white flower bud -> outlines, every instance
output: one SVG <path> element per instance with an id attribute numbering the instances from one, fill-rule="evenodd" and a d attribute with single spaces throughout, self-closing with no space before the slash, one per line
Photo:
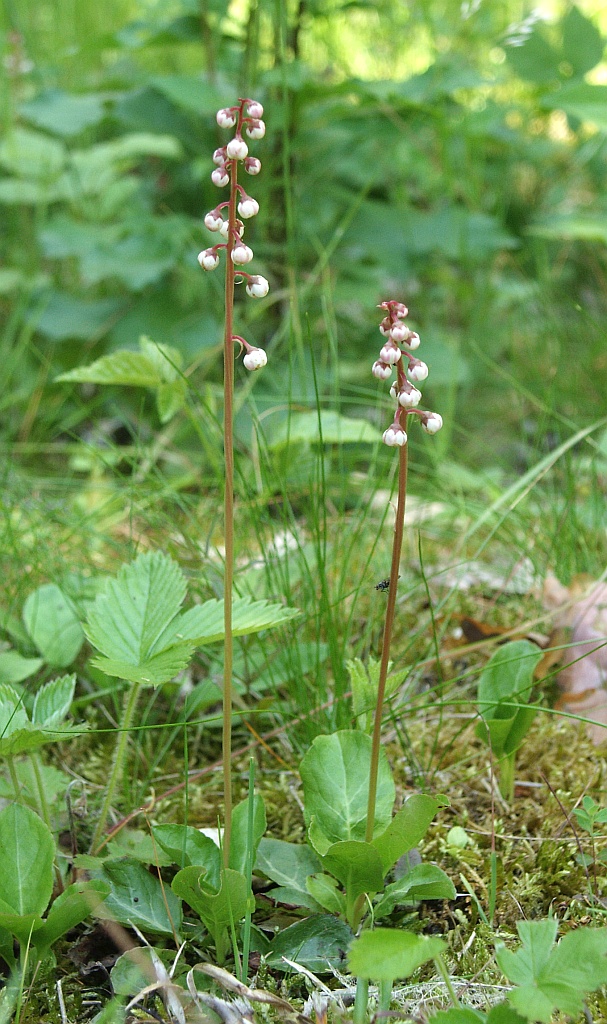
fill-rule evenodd
<path id="1" fill-rule="evenodd" d="M 398 383 L 396 380 L 392 382 L 389 393 L 391 398 L 396 399 L 398 396 Z"/>
<path id="2" fill-rule="evenodd" d="M 396 364 L 401 357 L 401 353 L 397 346 L 390 342 L 388 342 L 381 348 L 379 355 L 379 361 L 392 365 Z"/>
<path id="3" fill-rule="evenodd" d="M 393 308 L 396 313 L 398 317 L 403 317 L 407 315 L 409 311 L 405 304 L 397 302 L 393 304 Z"/>
<path id="4" fill-rule="evenodd" d="M 267 364 L 267 354 L 263 349 L 257 348 L 253 348 L 246 353 L 243 359 L 243 363 L 246 368 L 251 371 L 257 370 L 263 367 Z"/>
<path id="5" fill-rule="evenodd" d="M 213 162 L 218 165 L 224 164 L 226 160 L 226 151 L 225 147 L 220 147 L 214 151 L 213 156 Z"/>
<path id="6" fill-rule="evenodd" d="M 226 147 L 227 156 L 231 159 L 244 160 L 248 154 L 248 145 L 240 138 L 235 138 L 229 141 Z"/>
<path id="7" fill-rule="evenodd" d="M 401 343 L 405 341 L 409 333 L 409 331 L 405 324 L 398 322 L 390 326 L 389 334 L 390 338 L 397 343 Z"/>
<path id="8" fill-rule="evenodd" d="M 253 298 L 263 298 L 269 293 L 269 283 L 262 275 L 253 275 L 250 278 L 246 286 L 246 293 Z"/>
<path id="9" fill-rule="evenodd" d="M 236 123 L 236 115 L 228 108 L 222 108 L 217 112 L 216 119 L 220 128 L 232 128 Z"/>
<path id="10" fill-rule="evenodd" d="M 421 340 L 419 336 L 416 332 L 409 332 L 408 336 L 405 341 L 405 345 L 412 350 L 415 350 L 419 347 Z"/>
<path id="11" fill-rule="evenodd" d="M 443 426 L 443 420 L 440 414 L 431 412 L 422 417 L 422 428 L 430 435 L 436 434 Z"/>
<path id="12" fill-rule="evenodd" d="M 257 175 L 261 170 L 261 161 L 254 157 L 247 157 L 244 162 L 244 168 L 247 173 L 251 175 Z"/>
<path id="13" fill-rule="evenodd" d="M 375 361 L 372 366 L 372 373 L 378 380 L 386 380 L 390 378 L 392 374 L 392 366 L 381 361 Z"/>
<path id="14" fill-rule="evenodd" d="M 428 365 L 421 361 L 416 360 L 414 364 L 408 368 L 407 373 L 410 380 L 417 382 L 424 381 L 428 376 Z"/>
<path id="15" fill-rule="evenodd" d="M 234 263 L 238 265 L 249 263 L 253 258 L 253 252 L 248 246 L 243 243 L 238 243 L 231 251 L 231 258 Z"/>
<path id="16" fill-rule="evenodd" d="M 382 439 L 385 444 L 392 447 L 397 446 L 401 447 L 405 445 L 407 441 L 407 433 L 402 429 L 398 423 L 393 423 L 384 433 Z"/>
<path id="17" fill-rule="evenodd" d="M 206 227 L 213 232 L 220 231 L 224 222 L 222 216 L 214 211 L 211 211 L 205 215 L 204 222 Z"/>
<path id="18" fill-rule="evenodd" d="M 262 104 L 257 101 L 251 100 L 247 106 L 247 115 L 252 118 L 259 119 L 263 117 L 263 108 Z"/>
<path id="19" fill-rule="evenodd" d="M 224 165 L 215 169 L 212 173 L 211 178 L 214 184 L 218 187 L 225 187 L 229 182 L 229 177 L 227 173 Z"/>
<path id="20" fill-rule="evenodd" d="M 257 140 L 263 138 L 265 135 L 266 128 L 265 123 L 261 120 L 257 120 L 246 127 L 246 134 L 252 139 Z"/>
<path id="21" fill-rule="evenodd" d="M 241 200 L 238 205 L 238 211 L 241 217 L 248 219 L 257 215 L 259 211 L 259 205 L 255 199 L 247 196 L 247 197 Z"/>
<path id="22" fill-rule="evenodd" d="M 404 408 L 414 408 L 418 406 L 420 401 L 421 401 L 422 395 L 420 391 L 414 387 L 410 387 L 410 390 L 401 390 L 398 395 L 399 404 Z"/>
<path id="23" fill-rule="evenodd" d="M 219 255 L 212 249 L 208 249 L 199 253 L 197 258 L 200 266 L 206 271 L 213 271 L 219 264 Z"/>

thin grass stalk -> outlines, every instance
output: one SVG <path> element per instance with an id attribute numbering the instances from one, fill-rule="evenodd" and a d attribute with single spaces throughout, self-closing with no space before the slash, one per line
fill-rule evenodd
<path id="1" fill-rule="evenodd" d="M 127 687 L 123 712 L 112 761 L 112 768 L 101 811 L 90 845 L 90 853 L 95 854 L 100 846 L 105 826 L 116 788 L 121 780 L 129 737 L 129 733 L 142 687 L 141 683 L 133 683 Z"/>
<path id="2" fill-rule="evenodd" d="M 397 589 L 404 528 L 408 457 L 408 442 L 399 449 L 398 493 L 392 552 L 392 557 L 387 605 L 384 626 L 378 690 L 374 718 L 366 828 L 365 840 L 370 843 L 373 839 L 381 734 L 381 730 L 386 683 L 387 679 L 396 603 Z"/>
<path id="3" fill-rule="evenodd" d="M 230 195 L 228 212 L 229 226 L 226 254 L 224 354 L 224 450 L 225 472 L 224 507 L 224 538 L 225 550 L 224 573 L 224 632 L 223 717 L 222 744 L 224 799 L 223 863 L 226 869 L 229 865 L 232 817 L 232 770 L 231 761 L 233 644 L 232 627 L 233 579 L 234 573 L 234 435 L 233 431 L 234 411 L 234 355 L 233 322 L 235 268 L 231 256 L 236 228 L 237 180 L 237 161 L 233 159 L 230 163 Z"/>

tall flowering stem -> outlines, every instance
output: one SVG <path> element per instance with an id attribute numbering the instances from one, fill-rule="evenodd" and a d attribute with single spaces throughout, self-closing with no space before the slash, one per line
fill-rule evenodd
<path id="1" fill-rule="evenodd" d="M 224 794 L 223 858 L 225 868 L 229 865 L 232 816 L 232 787 L 231 754 L 232 742 L 233 656 L 232 613 L 234 566 L 234 435 L 233 426 L 235 341 L 244 353 L 243 363 L 248 370 L 257 370 L 268 362 L 265 352 L 234 332 L 234 295 L 236 282 L 246 281 L 246 293 L 253 298 L 263 298 L 269 291 L 268 281 L 259 275 L 250 275 L 237 268 L 251 261 L 254 252 L 243 242 L 244 220 L 256 216 L 260 206 L 238 183 L 238 166 L 241 161 L 247 174 L 256 175 L 261 169 L 261 161 L 248 155 L 248 146 L 242 136 L 243 129 L 252 140 L 264 137 L 263 108 L 259 102 L 244 97 L 237 105 L 217 111 L 217 122 L 221 128 L 235 128 L 235 136 L 224 146 L 214 151 L 213 158 L 216 167 L 211 176 L 213 183 L 220 188 L 230 185 L 229 199 L 205 215 L 204 223 L 211 232 L 218 232 L 227 240 L 201 252 L 197 260 L 204 271 L 213 271 L 219 264 L 219 250 L 226 250 L 224 353 L 224 457 L 225 461 L 224 524 L 225 557 L 224 568 L 224 630 L 223 723 L 222 743 Z M 222 216 L 227 209 L 227 220 Z"/>
<path id="2" fill-rule="evenodd" d="M 384 626 L 378 689 L 374 718 L 365 841 L 371 842 L 373 838 L 383 709 L 396 607 L 397 589 L 404 528 L 408 457 L 407 419 L 412 415 L 419 417 L 423 429 L 430 434 L 436 433 L 442 426 L 442 417 L 435 412 L 417 410 L 422 396 L 415 384 L 426 379 L 428 375 L 428 366 L 411 354 L 420 346 L 420 337 L 402 322 L 408 311 L 406 305 L 394 300 L 389 300 L 379 305 L 386 312 L 379 329 L 385 340 L 380 351 L 378 360 L 373 364 L 372 373 L 379 380 L 389 380 L 396 369 L 396 380 L 391 384 L 390 395 L 398 402 L 393 421 L 383 435 L 385 445 L 399 448 L 398 492 L 387 603 Z"/>

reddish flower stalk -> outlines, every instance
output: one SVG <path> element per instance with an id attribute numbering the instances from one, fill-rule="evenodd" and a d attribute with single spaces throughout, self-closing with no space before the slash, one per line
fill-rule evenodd
<path id="1" fill-rule="evenodd" d="M 234 564 L 234 443 L 233 420 L 234 376 L 234 343 L 238 342 L 245 354 L 243 362 L 248 370 L 259 369 L 267 363 L 267 356 L 263 350 L 251 345 L 242 337 L 234 334 L 234 289 L 237 277 L 247 282 L 246 291 L 253 298 L 265 297 L 269 289 L 267 280 L 259 275 L 250 275 L 237 268 L 253 259 L 253 251 L 243 242 L 244 224 L 236 215 L 248 220 L 259 212 L 259 205 L 238 183 L 238 164 L 243 161 L 245 172 L 255 175 L 262 169 L 258 158 L 248 157 L 248 147 L 242 136 L 243 127 L 251 139 L 263 138 L 265 126 L 262 120 L 263 108 L 256 100 L 239 99 L 238 105 L 220 110 L 217 115 L 217 123 L 224 128 L 236 127 L 235 135 L 226 146 L 216 150 L 212 158 L 217 166 L 211 175 L 213 183 L 221 188 L 230 185 L 229 201 L 220 204 L 205 216 L 205 225 L 209 230 L 220 233 L 226 240 L 200 253 L 197 260 L 205 271 L 213 271 L 219 265 L 219 250 L 226 249 L 224 353 L 224 448 L 225 470 L 224 509 L 225 552 L 224 573 L 224 652 L 222 748 L 224 795 L 223 862 L 228 868 L 232 820 L 232 774 L 231 765 L 233 689 L 232 685 L 233 659 L 232 613 Z M 221 212 L 227 207 L 227 221 Z"/>
<path id="2" fill-rule="evenodd" d="M 404 304 L 392 300 L 379 304 L 387 312 L 379 328 L 386 339 L 381 349 L 378 360 L 373 364 L 372 374 L 381 380 L 389 379 L 395 366 L 397 376 L 389 391 L 398 402 L 393 422 L 383 434 L 383 440 L 389 447 L 400 447 L 399 458 L 398 492 L 387 605 L 384 626 L 378 689 L 374 718 L 365 841 L 372 842 L 374 829 L 382 719 L 396 605 L 397 588 L 404 527 L 408 453 L 407 422 L 409 415 L 417 415 L 426 433 L 435 434 L 442 426 L 442 419 L 439 414 L 428 411 L 420 411 L 416 408 L 422 397 L 421 392 L 411 383 L 425 380 L 428 375 L 427 365 L 410 353 L 420 345 L 420 337 L 401 321 L 409 312 Z M 403 351 L 402 344 L 411 351 Z"/>

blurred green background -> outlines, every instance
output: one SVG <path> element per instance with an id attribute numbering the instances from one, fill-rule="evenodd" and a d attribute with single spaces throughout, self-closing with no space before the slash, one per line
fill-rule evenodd
<path id="1" fill-rule="evenodd" d="M 153 393 L 55 382 L 57 375 L 120 348 L 137 348 L 140 334 L 179 350 L 201 414 L 218 430 L 221 373 L 222 272 L 202 274 L 196 253 L 213 242 L 201 219 L 224 195 L 210 183 L 212 150 L 226 140 L 215 124 L 214 111 L 242 94 L 256 97 L 266 108 L 267 137 L 250 148 L 263 161 L 262 175 L 246 182 L 262 209 L 246 236 L 255 251 L 253 270 L 269 277 L 270 297 L 256 304 L 238 294 L 238 329 L 269 351 L 269 368 L 247 381 L 238 426 L 243 451 L 250 448 L 252 414 L 279 429 L 286 402 L 299 411 L 325 405 L 385 427 L 390 405 L 369 372 L 380 342 L 375 304 L 388 296 L 407 300 L 431 372 L 424 399 L 443 414 L 446 426 L 437 440 L 418 442 L 427 470 L 449 464 L 472 471 L 520 473 L 564 438 L 604 414 L 607 373 L 605 330 L 607 211 L 607 66 L 603 63 L 607 10 L 599 1 L 534 5 L 516 0 L 300 0 L 290 3 L 268 0 L 108 0 L 104 5 L 85 0 L 4 0 L 2 33 L 2 141 L 0 145 L 0 292 L 3 447 L 17 460 L 57 454 L 63 444 L 146 445 L 160 429 Z M 171 426 L 176 447 L 201 446 L 192 422 L 185 416 Z M 65 463 L 50 460 L 49 473 L 62 473 Z"/>

